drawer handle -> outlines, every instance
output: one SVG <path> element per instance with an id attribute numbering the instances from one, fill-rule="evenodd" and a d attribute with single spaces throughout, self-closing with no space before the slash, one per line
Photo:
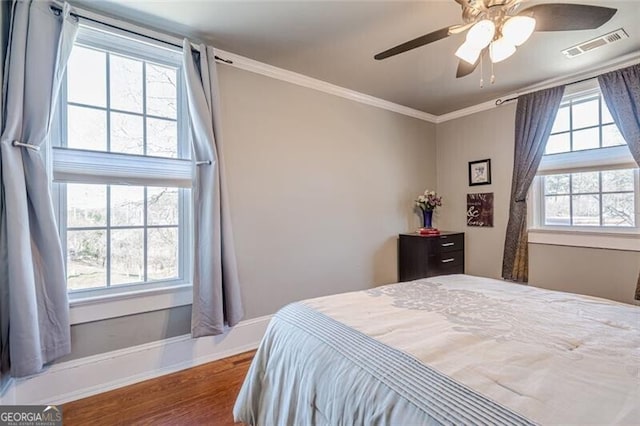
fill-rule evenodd
<path id="1" fill-rule="evenodd" d="M 444 263 L 448 263 L 451 262 L 455 260 L 454 258 L 450 258 L 448 259 L 444 259 L 440 262 Z"/>
<path id="2" fill-rule="evenodd" d="M 440 245 L 443 247 L 447 247 L 455 245 L 455 243 L 451 242 L 450 243 L 446 243 Z"/>

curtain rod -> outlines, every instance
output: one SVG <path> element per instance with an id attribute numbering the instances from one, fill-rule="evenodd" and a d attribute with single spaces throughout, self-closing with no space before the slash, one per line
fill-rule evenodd
<path id="1" fill-rule="evenodd" d="M 168 45 L 176 47 L 182 49 L 183 46 L 154 37 L 147 35 L 128 29 L 123 28 L 112 24 L 107 23 L 72 12 L 71 11 L 70 15 L 78 19 L 82 19 L 122 31 L 159 42 Z M 60 16 L 63 10 L 59 7 L 53 5 L 49 8 L 56 16 Z M 215 55 L 214 59 L 222 62 L 228 64 L 233 64 L 232 60 L 225 59 Z M 199 51 L 192 48 L 192 51 Z"/>
<path id="2" fill-rule="evenodd" d="M 523 95 L 519 95 L 510 98 L 504 99 L 499 99 L 495 101 L 495 106 L 499 106 L 505 103 L 516 100 Z M 593 76 L 593 77 L 584 78 L 579 80 L 568 83 L 564 84 L 566 85 L 570 85 L 577 84 L 593 79 L 598 77 L 597 76 Z"/>

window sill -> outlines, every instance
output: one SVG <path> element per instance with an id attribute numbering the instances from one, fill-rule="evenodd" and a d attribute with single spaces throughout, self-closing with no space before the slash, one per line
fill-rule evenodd
<path id="1" fill-rule="evenodd" d="M 557 245 L 579 247 L 604 249 L 630 251 L 640 251 L 640 233 L 632 231 L 623 231 L 574 230 L 563 228 L 558 229 L 554 228 L 533 228 L 529 230 L 528 242 L 531 244 L 538 244 Z"/>
<path id="2" fill-rule="evenodd" d="M 191 283 L 178 286 L 151 289 L 105 296 L 73 299 L 70 300 L 70 324 L 79 324 L 124 316 L 188 305 L 192 303 L 193 292 Z"/>

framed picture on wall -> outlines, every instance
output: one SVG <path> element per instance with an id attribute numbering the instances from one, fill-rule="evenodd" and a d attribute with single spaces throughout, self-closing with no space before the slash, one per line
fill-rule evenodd
<path id="1" fill-rule="evenodd" d="M 484 227 L 493 227 L 493 219 L 494 213 L 493 209 L 494 193 L 477 193 L 475 194 L 467 194 L 467 226 Z"/>
<path id="2" fill-rule="evenodd" d="M 491 159 L 485 159 L 483 160 L 469 162 L 469 186 L 484 185 L 491 184 Z"/>

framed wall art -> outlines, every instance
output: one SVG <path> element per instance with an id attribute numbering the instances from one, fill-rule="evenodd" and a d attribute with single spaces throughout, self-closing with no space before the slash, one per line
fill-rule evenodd
<path id="1" fill-rule="evenodd" d="M 491 159 L 485 159 L 483 160 L 469 162 L 469 186 L 484 185 L 491 184 Z"/>
<path id="2" fill-rule="evenodd" d="M 494 193 L 476 193 L 474 194 L 467 194 L 467 226 L 482 227 L 493 227 L 493 207 Z"/>

